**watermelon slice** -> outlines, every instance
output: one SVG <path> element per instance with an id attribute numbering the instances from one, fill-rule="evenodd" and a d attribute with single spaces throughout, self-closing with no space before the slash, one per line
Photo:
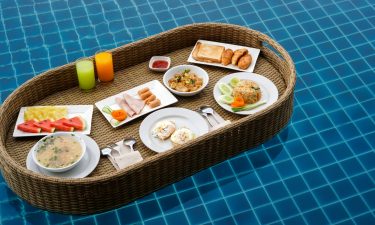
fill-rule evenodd
<path id="1" fill-rule="evenodd" d="M 17 125 L 17 129 L 18 129 L 25 132 L 32 133 L 39 133 L 41 132 L 41 128 L 34 126 L 34 122 L 37 122 L 34 120 L 29 120 L 31 121 L 27 121 L 23 123 Z"/>
<path id="2" fill-rule="evenodd" d="M 68 122 L 68 119 L 64 118 L 60 119 L 52 123 L 53 126 L 59 131 L 65 131 L 72 132 L 74 131 L 74 127 L 64 125 L 64 122 Z"/>
<path id="3" fill-rule="evenodd" d="M 34 122 L 33 125 L 37 127 L 42 129 L 42 130 L 46 132 L 53 133 L 55 131 L 55 127 L 53 126 L 51 121 L 48 118 L 47 120 L 43 120 L 39 122 Z"/>
<path id="4" fill-rule="evenodd" d="M 70 126 L 73 127 L 78 130 L 84 130 L 86 126 L 85 120 L 80 116 L 76 116 L 76 117 L 71 118 L 66 121 L 65 121 L 62 123 L 66 126 Z"/>

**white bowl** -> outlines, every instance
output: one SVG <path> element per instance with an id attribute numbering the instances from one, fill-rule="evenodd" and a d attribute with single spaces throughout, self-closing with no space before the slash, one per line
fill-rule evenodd
<path id="1" fill-rule="evenodd" d="M 38 141 L 35 148 L 32 154 L 33 161 L 34 161 L 36 165 L 37 165 L 43 169 L 52 172 L 64 172 L 69 170 L 75 167 L 82 159 L 85 154 L 86 150 L 86 145 L 83 139 L 79 136 L 75 134 L 69 133 L 56 133 L 46 136 Z M 41 145 L 42 145 L 44 140 L 51 137 L 55 137 L 58 136 L 71 136 L 81 145 L 82 149 L 83 150 L 81 155 L 77 161 L 72 164 L 65 167 L 58 168 L 54 168 L 46 167 L 40 164 L 37 159 L 36 155 L 37 151 Z"/>
<path id="2" fill-rule="evenodd" d="M 199 93 L 208 85 L 209 79 L 208 73 L 203 69 L 197 66 L 191 65 L 181 65 L 173 67 L 166 72 L 163 77 L 163 81 L 164 85 L 168 88 L 168 90 L 177 95 L 182 96 L 191 96 L 195 95 Z M 168 81 L 176 74 L 179 73 L 187 69 L 188 69 L 199 77 L 203 79 L 203 83 L 201 87 L 197 90 L 192 92 L 183 92 L 177 91 L 169 87 Z"/>
<path id="3" fill-rule="evenodd" d="M 149 69 L 155 71 L 159 72 L 163 72 L 169 69 L 171 64 L 171 60 L 170 57 L 162 56 L 154 56 L 150 59 L 149 64 Z M 166 61 L 168 62 L 168 66 L 165 68 L 156 68 L 152 67 L 152 64 L 156 61 L 158 60 Z"/>

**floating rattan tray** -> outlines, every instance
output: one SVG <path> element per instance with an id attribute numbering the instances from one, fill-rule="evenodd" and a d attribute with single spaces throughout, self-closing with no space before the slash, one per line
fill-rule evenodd
<path id="1" fill-rule="evenodd" d="M 93 92 L 87 93 L 81 92 L 77 85 L 77 78 L 74 64 L 72 63 L 50 70 L 31 79 L 16 90 L 7 98 L 0 110 L 0 164 L 2 173 L 10 188 L 22 198 L 35 206 L 52 211 L 76 214 L 84 214 L 111 209 L 127 203 L 221 161 L 262 143 L 273 136 L 288 123 L 293 109 L 293 94 L 296 76 L 294 64 L 287 52 L 272 39 L 261 33 L 247 28 L 234 25 L 210 23 L 183 26 L 112 50 L 115 70 L 115 82 L 105 85 L 99 84 Z M 188 144 L 160 154 L 155 153 L 145 147 L 139 139 L 138 130 L 142 117 L 118 129 L 113 129 L 96 108 L 94 111 L 91 137 L 102 147 L 111 142 L 120 140 L 126 136 L 134 136 L 137 140 L 137 148 L 146 160 L 117 172 L 106 158 L 101 158 L 98 166 L 89 177 L 82 179 L 61 179 L 40 175 L 26 169 L 25 162 L 27 153 L 39 138 L 13 138 L 12 134 L 20 107 L 34 105 L 92 104 L 99 100 L 154 79 L 162 80 L 162 74 L 149 71 L 148 60 L 155 55 L 166 55 L 171 57 L 173 66 L 185 63 L 197 39 L 210 40 L 258 48 L 261 50 L 254 72 L 265 76 L 274 82 L 279 91 L 279 100 L 264 111 L 245 117 L 227 112 L 218 106 L 213 97 L 212 90 L 217 80 L 233 71 L 217 67 L 200 65 L 210 75 L 210 83 L 202 93 L 193 97 L 178 97 L 179 102 L 173 106 L 194 109 L 203 104 L 209 104 L 226 119 L 230 119 L 233 123 L 225 127 L 200 137 Z"/>

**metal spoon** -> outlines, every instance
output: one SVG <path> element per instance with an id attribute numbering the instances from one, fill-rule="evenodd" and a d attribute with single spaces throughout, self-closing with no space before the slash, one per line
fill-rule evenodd
<path id="1" fill-rule="evenodd" d="M 207 120 L 211 127 L 214 127 L 214 125 L 208 116 L 207 113 L 205 113 L 201 111 L 200 110 L 201 115 L 203 115 Z"/>
<path id="2" fill-rule="evenodd" d="M 215 114 L 214 115 L 214 110 L 210 107 L 204 106 L 200 108 L 202 109 L 201 110 L 203 113 L 210 114 L 212 115 L 214 119 L 217 123 L 217 124 L 221 124 L 220 123 Z"/>
<path id="3" fill-rule="evenodd" d="M 133 137 L 126 137 L 125 139 L 124 137 L 123 144 L 125 146 L 129 146 L 132 152 L 133 151 L 134 151 L 133 145 L 137 142 L 136 141 Z"/>
<path id="4" fill-rule="evenodd" d="M 114 158 L 111 153 L 112 151 L 112 149 L 107 147 L 101 150 L 102 155 L 111 157 L 113 160 Z"/>

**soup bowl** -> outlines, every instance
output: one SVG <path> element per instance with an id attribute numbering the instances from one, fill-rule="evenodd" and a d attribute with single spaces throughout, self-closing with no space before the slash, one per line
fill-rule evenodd
<path id="1" fill-rule="evenodd" d="M 69 170 L 75 167 L 82 159 L 85 154 L 86 150 L 86 145 L 82 138 L 78 135 L 70 133 L 55 133 L 44 137 L 38 141 L 33 150 L 32 157 L 36 165 L 45 170 L 52 172 L 64 172 Z M 71 155 L 72 158 L 69 163 L 63 166 L 55 167 L 43 165 L 38 159 L 38 153 L 42 148 L 46 148 L 49 140 L 53 139 L 61 137 L 66 139 L 62 146 L 56 146 L 55 142 L 53 142 L 52 146 L 53 147 L 43 151 L 49 151 L 44 154 L 49 154 L 49 157 L 55 160 L 62 156 L 66 156 L 66 154 Z M 77 156 L 77 153 L 71 151 L 72 145 L 76 145 L 73 142 L 79 143 L 77 147 L 81 148 L 81 154 Z M 71 149 L 69 150 L 63 149 L 67 145 Z"/>

